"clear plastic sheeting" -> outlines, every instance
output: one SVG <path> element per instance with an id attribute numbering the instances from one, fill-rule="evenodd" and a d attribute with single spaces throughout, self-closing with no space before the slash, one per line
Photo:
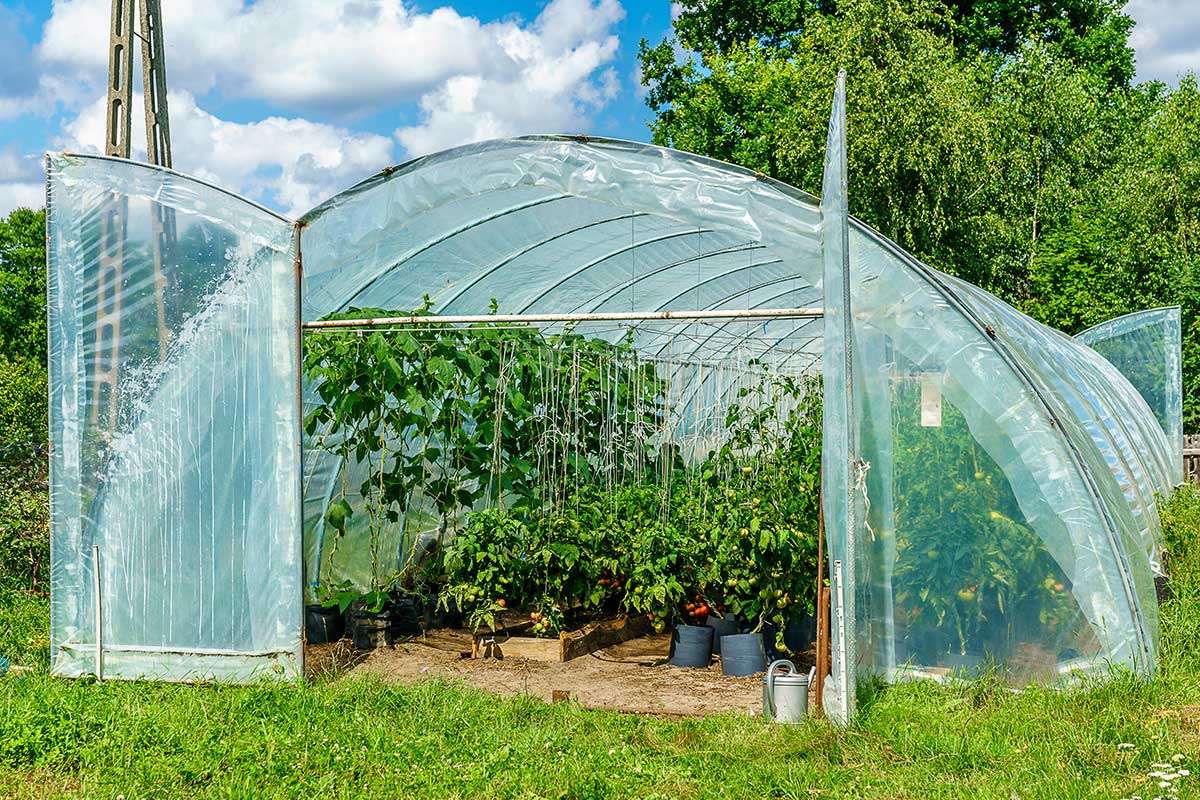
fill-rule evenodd
<path id="1" fill-rule="evenodd" d="M 824 341 L 823 380 L 826 388 L 823 409 L 823 457 L 822 461 L 823 513 L 829 547 L 829 577 L 834 611 L 830 620 L 832 680 L 825 684 L 823 699 L 828 716 L 844 722 L 854 715 L 857 658 L 853 657 L 859 641 L 855 631 L 857 572 L 857 522 L 861 517 L 855 477 L 858 470 L 859 432 L 856 420 L 854 381 L 856 361 L 856 346 L 853 322 L 854 302 L 850 269 L 847 181 L 845 72 L 838 75 L 829 124 L 821 205 L 824 302 Z"/>
<path id="2" fill-rule="evenodd" d="M 300 675 L 300 530 L 296 238 L 293 224 L 225 192 L 170 172 L 106 158 L 54 155 L 48 161 L 50 355 L 52 464 L 52 670 L 70 676 L 101 672 L 104 677 L 244 681 L 262 678 Z"/>
<path id="3" fill-rule="evenodd" d="M 54 595 L 54 668 L 66 675 L 92 671 L 94 636 L 91 547 L 100 544 L 106 668 L 117 674 L 248 679 L 269 669 L 295 675 L 299 658 L 302 549 L 308 599 L 346 581 L 365 586 L 371 566 L 361 531 L 326 532 L 323 515 L 333 491 L 362 479 L 317 429 L 301 456 L 297 438 L 297 324 L 351 308 L 430 309 L 446 314 L 825 308 L 825 319 L 631 322 L 603 335 L 629 342 L 640 362 L 658 364 L 670 385 L 670 427 L 661 432 L 698 452 L 752 361 L 785 375 L 823 375 L 825 509 L 834 592 L 835 663 L 829 710 L 840 720 L 852 717 L 857 679 L 945 678 L 995 669 L 1011 683 L 1052 682 L 1118 665 L 1150 673 L 1158 644 L 1153 580 L 1162 535 L 1154 498 L 1170 491 L 1179 469 L 1174 433 L 1156 414 L 1178 400 L 1148 401 L 1136 364 L 1177 364 L 1178 342 L 1165 336 L 1123 339 L 1124 362 L 1040 325 L 985 292 L 928 268 L 844 211 L 854 189 L 837 176 L 845 130 L 832 125 L 824 202 L 760 175 L 697 156 L 629 142 L 544 136 L 472 144 L 391 168 L 324 203 L 301 220 L 302 284 L 296 297 L 293 224 L 222 192 L 168 172 L 100 158 L 54 157 L 50 172 Z M 396 567 L 422 536 L 448 527 L 416 497 L 376 547 Z M 127 231 L 115 296 L 99 287 L 112 256 L 100 245 L 103 221 L 113 208 L 126 208 Z M 153 274 L 155 209 L 168 210 L 177 230 L 160 278 Z M 112 312 L 113 296 L 121 300 L 120 348 L 111 348 L 101 316 Z M 316 404 L 315 386 L 305 386 L 304 405 Z"/>
<path id="4" fill-rule="evenodd" d="M 1181 316 L 1179 306 L 1152 309 L 1121 316 L 1092 327 L 1078 334 L 1075 338 L 1094 349 L 1120 371 L 1148 404 L 1166 435 L 1172 449 L 1170 467 L 1173 483 L 1183 481 L 1182 371 L 1181 358 Z"/>

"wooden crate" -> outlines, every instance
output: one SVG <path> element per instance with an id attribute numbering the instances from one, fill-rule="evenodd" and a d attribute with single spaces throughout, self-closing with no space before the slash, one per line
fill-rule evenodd
<path id="1" fill-rule="evenodd" d="M 641 615 L 591 623 L 578 630 L 560 632 L 558 638 L 540 638 L 518 635 L 522 631 L 504 632 L 481 632 L 475 636 L 472 648 L 472 658 L 517 658 L 553 662 L 564 662 L 628 640 L 647 635 L 651 630 L 651 624 L 646 616 Z"/>

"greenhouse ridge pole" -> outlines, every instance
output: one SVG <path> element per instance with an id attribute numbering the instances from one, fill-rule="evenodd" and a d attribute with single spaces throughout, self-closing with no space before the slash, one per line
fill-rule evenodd
<path id="1" fill-rule="evenodd" d="M 618 321 L 686 321 L 797 318 L 820 318 L 824 316 L 824 308 L 783 308 L 777 309 L 704 310 L 682 311 L 515 314 L 455 315 L 416 315 L 374 318 L 321 320 L 302 323 L 301 327 L 308 330 L 327 329 L 357 329 L 388 326 L 434 324 L 518 323 L 556 323 Z"/>

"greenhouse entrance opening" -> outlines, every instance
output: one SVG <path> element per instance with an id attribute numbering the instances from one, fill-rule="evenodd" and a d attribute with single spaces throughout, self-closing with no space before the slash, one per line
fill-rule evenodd
<path id="1" fill-rule="evenodd" d="M 353 603 L 351 626 L 374 627 L 382 616 L 398 636 L 415 633 L 398 617 L 422 613 L 425 632 L 438 623 L 547 639 L 629 615 L 642 633 L 663 633 L 669 623 L 703 625 L 710 616 L 766 633 L 766 650 L 796 657 L 812 647 L 817 581 L 821 430 L 819 308 L 627 312 L 577 314 L 432 316 L 427 308 L 418 315 L 382 315 L 380 309 L 352 310 L 305 325 L 306 433 L 305 531 L 309 581 L 306 603 Z"/>
<path id="2" fill-rule="evenodd" d="M 1163 542 L 1156 500 L 1181 480 L 1179 309 L 1160 309 L 1096 327 L 1077 340 L 1039 324 L 982 290 L 929 267 L 848 214 L 843 84 L 838 85 L 829 128 L 821 199 L 733 165 L 646 144 L 541 135 L 468 145 L 387 169 L 294 220 L 174 171 L 98 156 L 52 154 L 47 160 L 50 363 L 52 671 L 65 676 L 245 681 L 303 676 L 305 605 L 343 591 L 369 609 L 374 589 L 395 585 L 421 593 L 431 580 L 404 566 L 441 563 L 437 589 L 477 623 L 509 608 L 515 581 L 531 625 L 564 606 L 643 610 L 666 628 L 735 602 L 751 627 L 806 608 L 816 587 L 813 516 L 823 514 L 831 642 L 825 710 L 837 720 L 852 718 L 859 677 L 943 679 L 996 667 L 1014 684 L 1104 673 L 1116 664 L 1151 675 L 1157 651 L 1156 578 Z M 394 322 L 351 331 L 329 324 L 354 316 Z M 821 316 L 771 316 L 771 309 L 820 309 Z"/>

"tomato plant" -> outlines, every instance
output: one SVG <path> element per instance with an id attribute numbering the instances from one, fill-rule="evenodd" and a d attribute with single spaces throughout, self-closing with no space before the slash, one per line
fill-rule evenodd
<path id="1" fill-rule="evenodd" d="M 895 389 L 893 413 L 895 419 L 896 553 L 893 575 L 896 621 L 924 663 L 939 663 L 946 655 L 972 655 L 1004 661 L 1018 642 L 1061 639 L 1066 647 L 1080 619 L 1069 581 L 1035 530 L 1028 526 L 1003 470 L 977 443 L 960 412 L 945 401 L 940 426 L 919 426 L 917 387 L 902 384 Z"/>
<path id="2" fill-rule="evenodd" d="M 472 514 L 466 527 L 445 550 L 442 561 L 447 586 L 440 600 L 444 608 L 452 598 L 474 630 L 485 625 L 495 628 L 497 614 L 509 606 L 516 608 L 524 604 L 530 570 L 527 551 L 528 529 L 519 518 L 497 509 L 487 509 Z"/>

